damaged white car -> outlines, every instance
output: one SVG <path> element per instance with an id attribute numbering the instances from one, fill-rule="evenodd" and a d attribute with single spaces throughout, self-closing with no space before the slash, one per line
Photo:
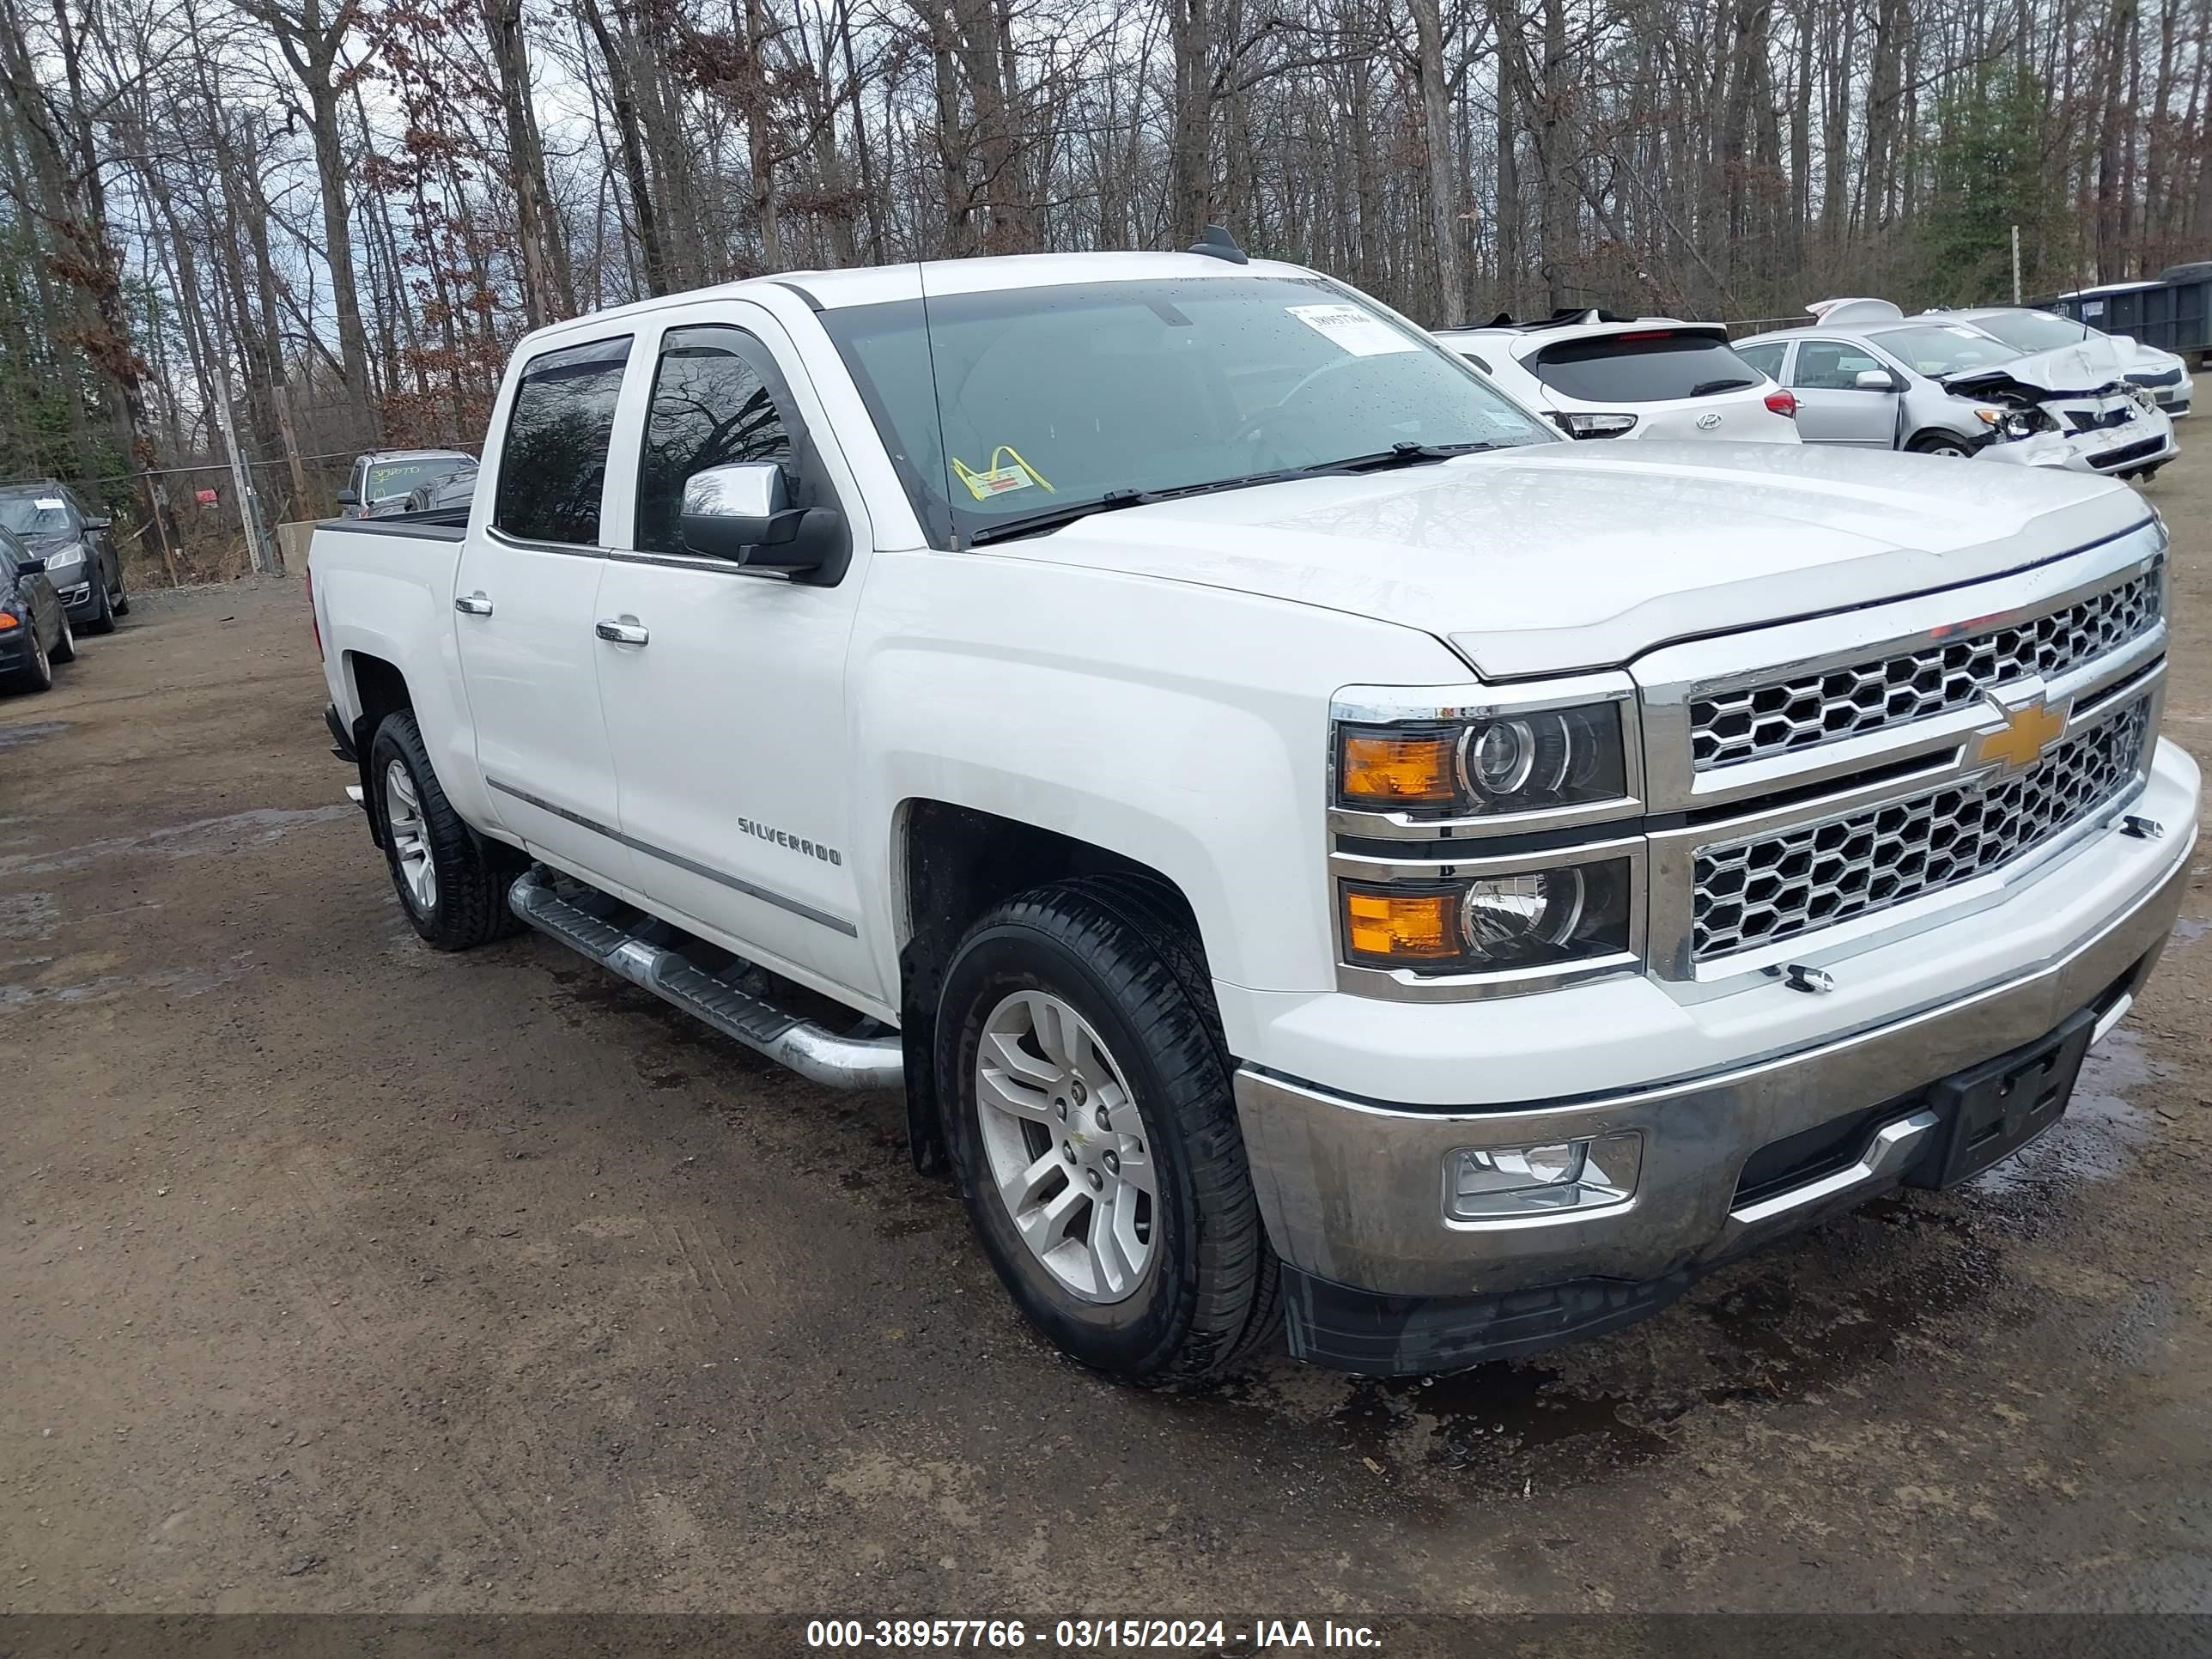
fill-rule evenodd
<path id="1" fill-rule="evenodd" d="M 1770 332 L 1736 343 L 1737 354 L 1793 391 L 1798 400 L 1797 426 L 1804 442 L 1849 444 L 2148 479 L 2178 452 L 2172 422 L 2149 392 L 2131 384 L 2113 341 L 2101 337 L 2027 355 L 1976 325 L 1938 317 L 1908 318 L 1887 301 L 1854 298 L 1814 307 L 1815 320 L 1801 328 Z"/>

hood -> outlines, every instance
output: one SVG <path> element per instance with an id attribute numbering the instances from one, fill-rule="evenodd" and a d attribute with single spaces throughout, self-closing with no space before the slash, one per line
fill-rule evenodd
<path id="1" fill-rule="evenodd" d="M 67 532 L 50 532 L 21 537 L 26 547 L 40 556 L 49 556 L 77 545 L 82 538 L 77 533 Z"/>
<path id="2" fill-rule="evenodd" d="M 1668 641 L 1828 612 L 1996 576 L 2124 532 L 2151 518 L 2135 492 L 2111 479 L 1825 447 L 1650 442 L 1543 444 L 1379 476 L 1299 480 L 1102 514 L 1048 536 L 990 546 L 989 553 L 1258 593 L 1402 624 L 1449 640 L 1482 676 L 1501 680 L 1620 665 Z"/>
<path id="3" fill-rule="evenodd" d="M 2124 357 L 2116 341 L 2099 336 L 2047 351 L 2027 355 L 2001 364 L 1937 378 L 1948 391 L 1965 395 L 2017 389 L 2029 395 L 2084 395 L 2103 391 L 2123 380 L 2132 351 Z"/>

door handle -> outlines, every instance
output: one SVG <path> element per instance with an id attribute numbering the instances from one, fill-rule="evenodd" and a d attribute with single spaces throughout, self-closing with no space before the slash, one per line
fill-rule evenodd
<path id="1" fill-rule="evenodd" d="M 649 641 L 649 631 L 633 617 L 599 620 L 594 627 L 598 638 L 611 642 L 628 645 L 642 646 Z"/>
<path id="2" fill-rule="evenodd" d="M 490 616 L 494 609 L 492 603 L 481 589 L 471 594 L 456 597 L 453 602 L 455 611 L 465 614 L 475 616 Z"/>

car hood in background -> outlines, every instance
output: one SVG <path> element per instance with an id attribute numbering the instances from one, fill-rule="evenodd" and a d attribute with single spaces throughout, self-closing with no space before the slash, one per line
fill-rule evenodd
<path id="1" fill-rule="evenodd" d="M 1948 391 L 1971 396 L 1977 389 L 2002 389 L 2008 381 L 2031 392 L 2057 395 L 2086 394 L 2106 389 L 2122 380 L 2133 354 L 2125 358 L 2115 341 L 2100 337 L 2039 353 L 2029 354 L 1998 365 L 1937 377 Z"/>
<path id="2" fill-rule="evenodd" d="M 1101 514 L 1048 535 L 989 546 L 986 552 L 1248 592 L 1397 623 L 1449 640 L 1480 674 L 1499 680 L 1620 665 L 1660 643 L 1833 611 L 1997 576 L 2127 532 L 2151 518 L 2135 492 L 2109 479 L 1970 466 L 1953 458 L 1872 453 L 1820 447 L 1647 442 L 1632 446 L 1561 442 L 1500 452 L 1383 475 L 1300 480 Z"/>

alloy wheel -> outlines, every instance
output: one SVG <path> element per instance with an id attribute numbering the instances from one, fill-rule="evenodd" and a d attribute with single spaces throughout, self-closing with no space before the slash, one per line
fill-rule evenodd
<path id="1" fill-rule="evenodd" d="M 1003 998 L 985 1023 L 975 1064 L 979 1127 L 995 1194 L 1030 1251 L 1062 1289 L 1087 1304 L 1112 1304 L 1134 1295 L 1158 1253 L 1159 1197 L 1145 1127 L 1121 1068 L 1096 1030 L 1066 1001 L 1043 991 L 1024 990 Z"/>
<path id="2" fill-rule="evenodd" d="M 426 915 L 434 909 L 437 900 L 437 878 L 428 837 L 414 783 L 402 762 L 395 758 L 386 767 L 384 792 L 386 830 L 398 872 L 416 913 Z"/>

